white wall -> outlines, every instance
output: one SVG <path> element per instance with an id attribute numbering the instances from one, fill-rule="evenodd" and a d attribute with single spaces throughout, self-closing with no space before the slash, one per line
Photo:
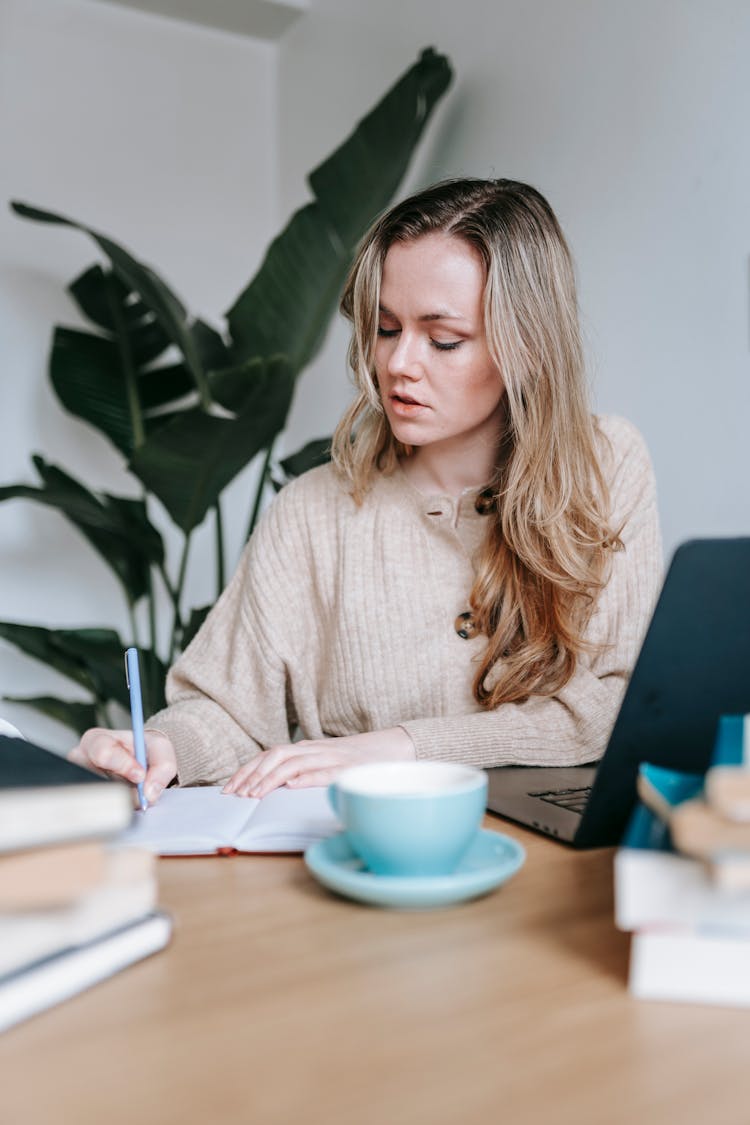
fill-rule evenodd
<path id="1" fill-rule="evenodd" d="M 656 465 L 666 550 L 688 535 L 750 533 L 750 360 L 749 351 L 750 147 L 748 140 L 750 7 L 745 0 L 629 0 L 464 0 L 459 4 L 430 0 L 319 0 L 282 42 L 280 53 L 280 151 L 283 203 L 297 202 L 302 176 L 335 145 L 353 117 L 361 115 L 425 45 L 433 45 L 453 60 L 457 79 L 432 125 L 409 187 L 448 175 L 504 176 L 528 181 L 547 194 L 567 233 L 578 265 L 582 311 L 599 409 L 629 416 L 645 433 Z M 344 368 L 345 330 L 338 326 L 323 357 L 302 383 L 290 424 L 289 444 L 303 440 L 311 426 L 322 435 L 331 429 L 349 393 Z"/>
<path id="2" fill-rule="evenodd" d="M 95 432 L 62 412 L 46 380 L 46 360 L 53 323 L 78 323 L 64 287 L 97 256 L 93 244 L 76 232 L 28 223 L 12 216 L 6 204 L 11 197 L 69 214 L 112 236 L 158 268 L 192 310 L 217 323 L 257 266 L 278 222 L 276 194 L 276 47 L 86 0 L 0 0 L 0 145 L 2 152 L 0 207 L 0 334 L 2 340 L 0 484 L 33 479 L 29 453 L 39 451 L 91 486 L 121 492 L 134 490 L 115 452 Z M 60 626 L 107 625 L 128 628 L 119 585 L 81 537 L 56 513 L 25 501 L 0 503 L 0 618 Z M 76 694 L 71 685 L 0 641 L 0 694 Z M 232 532 L 228 561 L 235 562 L 250 511 L 247 473 L 231 489 L 225 518 Z M 0 702 L 0 712 L 46 743 L 63 747 L 72 743 L 68 731 L 23 709 Z M 211 542 L 204 537 L 194 552 L 188 593 L 194 605 L 214 597 Z"/>
<path id="3" fill-rule="evenodd" d="M 746 432 L 750 415 L 749 327 L 750 159 L 748 143 L 750 9 L 744 0 L 630 0 L 465 0 L 459 5 L 441 0 L 317 0 L 277 46 L 207 31 L 87 0 L 0 0 L 0 129 L 3 199 L 18 198 L 58 209 L 97 225 L 155 264 L 194 309 L 217 320 L 253 271 L 278 224 L 308 195 L 303 178 L 428 44 L 450 55 L 457 81 L 434 117 L 405 190 L 449 174 L 500 175 L 528 180 L 546 193 L 565 227 L 578 263 L 582 309 L 599 408 L 630 416 L 647 436 L 656 466 L 667 550 L 686 535 L 748 533 L 750 522 Z M 74 322 L 63 286 L 95 256 L 83 236 L 16 220 L 0 206 L 0 330 L 3 342 L 0 483 L 29 478 L 29 451 L 38 449 L 96 487 L 125 488 L 115 457 L 99 438 L 60 410 L 46 385 L 45 362 L 53 322 Z M 26 502 L 0 505 L 0 617 L 62 625 L 125 623 L 117 587 L 99 560 L 60 518 Z M 331 431 L 349 394 L 344 358 L 346 330 L 336 325 L 324 354 L 300 382 L 285 443 L 288 450 Z M 0 642 L 0 692 L 68 691 L 68 686 Z M 50 744 L 70 743 L 66 732 L 2 703 L 1 711 Z M 211 597 L 210 545 L 195 552 L 190 594 L 195 603 Z M 242 477 L 231 490 L 232 560 L 246 521 L 248 481 Z"/>

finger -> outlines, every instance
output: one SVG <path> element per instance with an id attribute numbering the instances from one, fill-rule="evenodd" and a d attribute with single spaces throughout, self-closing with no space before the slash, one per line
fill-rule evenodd
<path id="1" fill-rule="evenodd" d="M 345 767 L 339 764 L 338 766 L 311 770 L 305 773 L 301 773 L 289 780 L 286 784 L 291 788 L 320 787 L 331 785 L 333 783 Z"/>
<path id="2" fill-rule="evenodd" d="M 149 804 L 154 804 L 163 791 L 172 781 L 176 774 L 175 768 L 166 763 L 149 767 L 144 780 L 144 797 Z"/>
<path id="3" fill-rule="evenodd" d="M 109 777 L 110 775 L 105 771 L 94 766 L 86 754 L 77 747 L 67 753 L 68 760 L 102 777 Z"/>
<path id="4" fill-rule="evenodd" d="M 245 782 L 253 773 L 257 767 L 257 758 L 239 768 L 231 776 L 223 788 L 222 792 L 227 793 L 234 792 L 237 786 Z"/>
<path id="5" fill-rule="evenodd" d="M 258 797 L 285 783 L 286 777 L 294 774 L 299 768 L 299 752 L 295 752 L 292 747 L 285 748 L 283 753 L 275 750 L 264 756 L 262 767 L 257 769 L 253 774 L 245 778 L 234 790 L 240 796 Z"/>
<path id="6" fill-rule="evenodd" d="M 222 789 L 222 793 L 229 794 L 235 793 L 238 786 L 244 783 L 249 776 L 252 776 L 252 772 L 255 767 L 254 764 L 245 764 L 233 773 Z"/>
<path id="7" fill-rule="evenodd" d="M 84 734 L 78 749 L 82 755 L 81 763 L 109 775 L 125 779 L 135 783 L 142 780 L 145 772 L 134 757 L 132 731 L 95 729 Z"/>
<path id="8" fill-rule="evenodd" d="M 261 799 L 274 789 L 279 788 L 295 778 L 302 778 L 318 770 L 335 768 L 338 764 L 338 759 L 329 753 L 319 752 L 295 756 L 283 763 L 264 778 L 262 782 L 250 791 L 249 795 Z"/>
<path id="9" fill-rule="evenodd" d="M 144 796 L 151 805 L 157 800 L 161 793 L 172 781 L 176 777 L 177 771 L 176 753 L 170 740 L 164 735 L 153 732 L 146 734 L 148 766 L 144 783 Z"/>
<path id="10" fill-rule="evenodd" d="M 248 763 L 243 766 L 232 776 L 223 789 L 223 793 L 234 793 L 238 795 L 248 795 L 249 788 L 257 784 L 292 753 L 295 748 L 293 744 L 284 744 L 260 753 Z"/>
<path id="11" fill-rule="evenodd" d="M 68 760 L 78 765 L 89 768 L 90 764 L 88 759 L 81 749 L 80 744 L 67 753 Z"/>

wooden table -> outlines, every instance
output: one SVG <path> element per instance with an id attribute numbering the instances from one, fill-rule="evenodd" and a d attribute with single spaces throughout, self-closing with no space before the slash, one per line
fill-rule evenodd
<path id="1" fill-rule="evenodd" d="M 613 928 L 611 850 L 578 853 L 490 817 L 486 823 L 521 840 L 529 851 L 526 866 L 507 886 L 476 902 L 420 914 L 365 907 L 335 897 L 313 882 L 299 857 L 237 857 L 160 860 L 161 901 L 176 920 L 171 948 L 0 1037 L 0 1120 L 3 1125 L 213 1125 L 248 1122 L 257 1125 L 469 1125 L 488 1122 L 542 1125 L 546 1122 L 731 1125 L 750 1123 L 750 1012 L 636 1001 L 626 991 L 628 938 Z"/>

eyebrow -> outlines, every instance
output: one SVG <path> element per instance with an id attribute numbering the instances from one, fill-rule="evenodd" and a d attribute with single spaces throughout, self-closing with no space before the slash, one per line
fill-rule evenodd
<path id="1" fill-rule="evenodd" d="M 424 314 L 417 319 L 421 322 L 429 322 L 441 320 L 459 320 L 463 321 L 467 319 L 460 314 L 452 312 L 446 309 L 442 309 L 434 312 Z M 380 304 L 379 311 L 387 315 L 398 319 L 394 313 L 384 305 Z"/>

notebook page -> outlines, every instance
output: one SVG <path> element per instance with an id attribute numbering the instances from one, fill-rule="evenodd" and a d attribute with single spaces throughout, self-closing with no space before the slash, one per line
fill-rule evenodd
<path id="1" fill-rule="evenodd" d="M 120 843 L 142 847 L 160 855 L 184 855 L 211 854 L 223 847 L 235 847 L 237 838 L 248 820 L 261 803 L 257 800 L 222 794 L 220 786 L 166 789 L 156 803 L 144 812 L 136 811 L 132 826 L 117 838 Z"/>
<path id="2" fill-rule="evenodd" d="M 300 852 L 305 850 L 309 844 L 340 831 L 342 826 L 330 806 L 326 787 L 316 787 L 303 789 L 288 789 L 284 787 L 274 791 L 260 801 L 254 814 L 237 838 L 236 845 L 239 850 L 250 852 Z"/>

